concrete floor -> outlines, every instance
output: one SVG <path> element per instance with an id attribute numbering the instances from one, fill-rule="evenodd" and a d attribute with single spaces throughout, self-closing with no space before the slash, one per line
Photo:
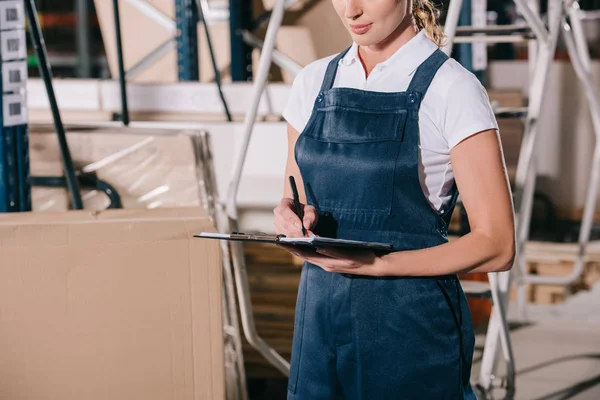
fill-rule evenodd
<path id="1" fill-rule="evenodd" d="M 516 400 L 561 400 L 565 399 L 582 400 L 600 400 L 600 323 L 566 320 L 539 321 L 513 329 L 511 334 L 515 355 L 517 375 L 516 382 L 517 387 Z M 484 335 L 478 335 L 476 345 L 477 349 L 473 369 L 473 382 L 477 379 L 480 367 L 481 350 L 485 339 Z M 494 398 L 502 399 L 503 391 L 498 391 Z"/>

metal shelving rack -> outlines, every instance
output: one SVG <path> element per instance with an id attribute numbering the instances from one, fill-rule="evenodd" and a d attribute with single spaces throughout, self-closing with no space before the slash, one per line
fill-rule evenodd
<path id="1" fill-rule="evenodd" d="M 29 169 L 27 116 L 25 87 L 27 79 L 27 56 L 25 34 L 25 17 L 23 0 L 0 0 L 0 56 L 1 72 L 0 87 L 2 91 L 0 121 L 0 212 L 6 212 L 27 211 L 31 210 L 31 189 Z"/>
<path id="2" fill-rule="evenodd" d="M 251 30 L 253 21 L 252 12 L 252 5 L 250 0 L 229 0 L 229 7 L 230 31 L 231 55 L 231 76 L 233 81 L 249 81 L 252 77 L 252 47 L 243 39 L 243 32 Z"/>
<path id="3" fill-rule="evenodd" d="M 175 0 L 175 6 L 176 26 L 179 33 L 177 37 L 178 75 L 180 81 L 199 81 L 198 41 L 197 25 L 202 19 L 198 12 L 199 7 L 208 8 L 208 3 L 204 0 Z M 231 58 L 231 76 L 233 81 L 249 81 L 252 76 L 252 47 L 244 40 L 243 33 L 251 29 L 252 23 L 252 2 L 247 0 L 230 0 L 229 5 L 229 15 Z"/>
<path id="4" fill-rule="evenodd" d="M 178 77 L 180 81 L 199 81 L 198 45 L 198 38 L 197 29 L 199 18 L 196 5 L 194 0 L 175 0 L 175 6 L 176 26 L 179 33 L 176 38 L 177 48 Z"/>
<path id="5" fill-rule="evenodd" d="M 461 65 L 473 73 L 484 84 L 485 71 L 487 67 L 487 43 L 482 43 L 462 42 L 455 45 L 458 51 L 457 58 Z M 464 0 L 459 15 L 458 26 L 469 26 L 477 28 L 482 28 L 486 26 L 487 14 L 487 0 Z"/>

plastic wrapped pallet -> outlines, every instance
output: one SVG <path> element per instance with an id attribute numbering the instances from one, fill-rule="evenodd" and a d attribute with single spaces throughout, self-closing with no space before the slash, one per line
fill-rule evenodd
<path id="1" fill-rule="evenodd" d="M 166 134 L 164 130 L 139 130 L 134 133 L 112 133 L 106 130 L 87 130 L 69 131 L 67 138 L 75 165 L 85 173 L 93 175 L 114 187 L 120 198 L 123 208 L 158 208 L 202 205 L 199 193 L 197 163 L 195 151 L 197 145 L 193 134 L 182 132 L 178 134 Z M 32 176 L 36 177 L 49 176 L 62 176 L 62 161 L 57 141 L 53 130 L 36 127 L 30 135 L 30 160 Z M 69 209 L 69 195 L 65 188 L 48 188 L 36 186 L 32 192 L 34 211 L 60 211 Z M 98 210 L 107 209 L 110 200 L 104 193 L 92 188 L 82 187 L 82 195 L 85 209 Z"/>

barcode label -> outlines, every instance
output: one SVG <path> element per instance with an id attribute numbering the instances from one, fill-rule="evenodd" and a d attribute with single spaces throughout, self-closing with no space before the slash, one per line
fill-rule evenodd
<path id="1" fill-rule="evenodd" d="M 5 15 L 6 21 L 11 22 L 18 21 L 19 19 L 18 10 L 15 8 L 9 8 L 5 10 Z"/>
<path id="2" fill-rule="evenodd" d="M 11 38 L 7 40 L 7 47 L 8 51 L 13 52 L 15 52 L 19 51 L 20 47 L 20 40 L 16 38 Z"/>
<path id="3" fill-rule="evenodd" d="M 12 83 L 20 83 L 22 82 L 21 77 L 21 71 L 19 70 L 10 70 L 9 73 L 9 82 Z"/>
<path id="4" fill-rule="evenodd" d="M 20 116 L 21 114 L 21 110 L 22 106 L 21 103 L 10 103 L 9 106 L 9 116 Z"/>
<path id="5" fill-rule="evenodd" d="M 24 92 L 20 93 L 3 94 L 2 101 L 3 106 L 2 109 L 3 114 L 2 125 L 5 127 L 27 124 L 28 116 L 28 112 L 26 94 Z M 25 78 L 24 74 L 23 78 Z"/>

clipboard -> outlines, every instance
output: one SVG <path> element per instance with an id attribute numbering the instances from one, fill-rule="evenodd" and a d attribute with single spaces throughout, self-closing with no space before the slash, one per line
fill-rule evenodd
<path id="1" fill-rule="evenodd" d="M 351 240 L 323 237 L 318 236 L 302 237 L 288 237 L 281 235 L 270 235 L 262 233 L 242 233 L 236 232 L 229 234 L 212 233 L 208 232 L 203 232 L 193 236 L 197 238 L 202 238 L 233 241 L 256 242 L 301 246 L 306 246 L 315 248 L 320 247 L 339 247 L 344 248 L 367 249 L 390 252 L 394 250 L 393 245 L 388 243 L 370 242 Z"/>

